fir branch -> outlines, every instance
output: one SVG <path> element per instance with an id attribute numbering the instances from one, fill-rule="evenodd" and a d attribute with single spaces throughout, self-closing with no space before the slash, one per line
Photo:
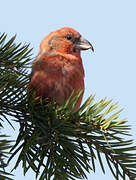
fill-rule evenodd
<path id="1" fill-rule="evenodd" d="M 30 54 L 29 45 L 20 46 L 22 45 L 20 44 L 16 45 L 14 42 L 15 40 L 15 36 L 8 41 L 6 41 L 7 35 L 3 33 L 0 37 L 0 121 L 1 131 L 3 127 L 4 128 L 2 125 L 2 121 L 7 120 L 12 127 L 14 128 L 10 119 L 10 116 L 14 117 L 15 120 L 16 118 L 15 114 L 16 115 L 18 112 L 18 108 L 17 110 L 14 106 L 19 103 L 23 99 L 24 95 L 24 89 L 27 88 L 27 85 L 29 77 L 27 72 L 22 66 L 28 62 L 30 62 Z M 10 145 L 12 141 L 10 141 L 6 140 L 8 136 L 0 134 L 0 155 L 1 153 L 0 160 L 0 179 L 10 179 L 11 174 L 6 172 L 7 163 L 4 161 L 8 158 L 9 152 L 8 152 L 12 145 Z M 27 73 L 27 78 L 26 76 Z"/>
<path id="2" fill-rule="evenodd" d="M 94 96 L 91 96 L 79 110 L 78 112 L 73 113 L 72 108 L 69 104 L 70 100 L 66 105 L 59 107 L 52 103 L 47 105 L 42 102 L 39 104 L 32 103 L 28 109 L 29 114 L 27 113 L 24 117 L 24 122 L 20 121 L 21 126 L 19 135 L 15 145 L 12 150 L 14 152 L 10 159 L 12 159 L 17 152 L 21 149 L 21 152 L 17 162 L 14 168 L 15 169 L 21 161 L 23 161 L 24 173 L 27 173 L 28 169 L 31 168 L 35 171 L 37 178 L 43 167 L 44 169 L 39 179 L 50 179 L 54 175 L 62 179 L 87 178 L 84 171 L 95 170 L 95 163 L 94 159 L 98 160 L 103 171 L 105 173 L 104 165 L 101 156 L 104 153 L 108 165 L 115 178 L 119 176 L 123 179 L 126 176 L 133 180 L 136 176 L 136 155 L 134 154 L 135 146 L 132 146 L 132 140 L 126 140 L 119 135 L 125 134 L 129 135 L 128 130 L 129 130 L 125 120 L 117 121 L 115 113 L 107 116 L 111 111 L 111 105 L 114 111 L 116 104 L 110 104 L 109 101 L 102 100 L 98 103 L 93 103 Z M 108 128 L 104 126 L 107 122 L 107 118 L 110 122 Z M 117 111 L 119 116 L 120 111 Z M 90 150 L 90 153 L 87 148 L 87 146 Z M 23 139 L 22 143 L 19 142 Z M 107 110 L 103 109 L 107 107 Z M 114 167 L 114 171 L 112 167 Z"/>
<path id="3" fill-rule="evenodd" d="M 7 159 L 10 153 L 9 152 L 10 147 L 11 149 L 11 144 L 10 146 L 11 141 L 6 140 L 7 136 L 3 135 L 0 135 L 0 178 L 1 180 L 3 179 L 12 180 L 11 176 L 14 176 L 10 173 L 6 172 L 5 168 L 6 168 L 8 164 L 5 162 L 5 159 Z M 1 127 L 0 129 L 2 129 Z"/>
<path id="4" fill-rule="evenodd" d="M 27 45 L 21 46 L 21 44 L 16 45 L 14 42 L 15 40 L 15 36 L 5 43 L 6 37 L 4 34 L 0 38 L 0 71 L 1 75 L 0 80 L 0 111 L 1 119 L 6 119 L 12 123 L 8 117 L 8 115 L 12 116 L 20 125 L 20 128 L 18 136 L 14 145 L 11 149 L 12 154 L 9 159 L 9 163 L 19 151 L 18 159 L 12 170 L 16 169 L 21 162 L 23 166 L 24 174 L 26 174 L 30 168 L 32 169 L 39 180 L 45 179 L 49 180 L 53 177 L 55 179 L 73 179 L 78 178 L 80 179 L 87 178 L 86 172 L 95 171 L 96 168 L 95 163 L 96 159 L 98 161 L 103 172 L 106 173 L 106 172 L 102 158 L 102 153 L 104 155 L 110 170 L 115 178 L 116 179 L 122 178 L 123 180 L 127 177 L 133 180 L 136 178 L 136 157 L 135 152 L 136 148 L 133 144 L 132 139 L 128 139 L 130 132 L 130 128 L 127 124 L 125 119 L 118 121 L 121 110 L 117 110 L 117 103 L 112 103 L 112 101 L 105 98 L 96 103 L 94 100 L 94 96 L 90 96 L 77 112 L 73 112 L 75 106 L 82 92 L 72 100 L 72 95 L 69 99 L 63 106 L 57 106 L 55 102 L 49 103 L 47 105 L 46 101 L 41 101 L 38 105 L 33 97 L 33 92 L 28 95 L 27 90 L 30 77 L 26 67 L 31 62 L 29 46 Z M 125 138 L 126 135 L 127 141 Z"/>

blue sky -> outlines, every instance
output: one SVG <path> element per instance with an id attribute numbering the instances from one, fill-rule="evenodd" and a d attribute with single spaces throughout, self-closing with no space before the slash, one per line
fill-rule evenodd
<path id="1" fill-rule="evenodd" d="M 132 133 L 135 139 L 136 137 L 136 119 L 135 115 L 136 107 L 135 108 L 136 100 L 136 85 L 135 81 L 136 77 L 136 12 L 135 8 L 136 6 L 136 0 L 83 0 L 85 1 L 77 0 L 71 0 L 67 1 L 61 0 L 48 1 L 44 0 L 40 0 L 36 1 L 32 0 L 26 0 L 20 1 L 16 0 L 8 1 L 8 0 L 1 1 L 0 20 L 0 32 L 5 32 L 11 37 L 12 35 L 17 34 L 17 42 L 30 43 L 33 48 L 33 57 L 37 55 L 39 48 L 40 40 L 50 32 L 65 26 L 69 26 L 74 28 L 79 31 L 82 35 L 92 43 L 96 52 L 86 51 L 82 53 L 83 62 L 85 70 L 85 84 L 86 88 L 84 96 L 84 101 L 91 93 L 96 94 L 96 100 L 101 99 L 106 96 L 108 98 L 119 102 L 120 107 L 124 109 L 120 117 L 127 117 L 129 125 L 132 125 Z M 98 165 L 95 175 L 92 171 L 88 176 L 88 179 L 99 180 L 97 179 L 114 180 L 107 168 L 107 174 L 103 175 Z M 31 170 L 24 178 L 21 166 L 14 172 L 15 176 L 14 180 L 34 180 L 34 174 Z M 9 134 L 14 138 L 17 134 L 7 125 L 4 131 Z M 16 128 L 18 128 L 16 124 Z"/>

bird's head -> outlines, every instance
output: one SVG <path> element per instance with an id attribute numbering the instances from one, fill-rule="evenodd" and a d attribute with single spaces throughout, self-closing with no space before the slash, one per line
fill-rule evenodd
<path id="1" fill-rule="evenodd" d="M 91 49 L 93 51 L 94 51 L 93 47 L 90 42 L 85 39 L 81 36 L 79 32 L 78 32 L 72 28 L 68 27 L 63 27 L 65 28 L 62 28 L 53 32 L 52 32 L 43 39 L 40 46 L 40 53 L 49 52 L 57 52 L 65 54 L 71 54 L 80 55 L 80 51 L 82 50 L 86 50 Z"/>

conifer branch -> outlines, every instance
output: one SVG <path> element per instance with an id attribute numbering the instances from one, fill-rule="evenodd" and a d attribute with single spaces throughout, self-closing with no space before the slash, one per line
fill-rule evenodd
<path id="1" fill-rule="evenodd" d="M 129 139 L 130 133 L 130 128 L 125 119 L 119 121 L 119 115 L 122 110 L 118 110 L 117 103 L 114 103 L 110 100 L 103 99 L 96 103 L 93 95 L 89 97 L 77 112 L 74 112 L 74 108 L 82 92 L 72 100 L 72 95 L 69 99 L 63 106 L 57 106 L 55 102 L 46 104 L 46 100 L 36 103 L 32 92 L 28 94 L 27 89 L 29 83 L 30 75 L 26 66 L 30 64 L 31 60 L 31 53 L 30 55 L 29 45 L 14 44 L 15 36 L 5 43 L 6 37 L 3 33 L 0 38 L 0 71 L 1 75 L 0 80 L 0 112 L 1 120 L 7 120 L 12 125 L 9 115 L 20 125 L 19 133 L 15 143 L 11 150 L 12 154 L 7 162 L 13 161 L 14 156 L 19 156 L 13 170 L 17 168 L 21 162 L 23 166 L 24 174 L 27 174 L 29 168 L 33 170 L 37 179 L 41 180 L 45 179 L 49 180 L 52 178 L 61 180 L 66 179 L 82 179 L 87 178 L 86 172 L 95 172 L 96 168 L 95 162 L 98 161 L 103 172 L 103 173 L 107 173 L 102 159 L 102 154 L 104 154 L 107 164 L 111 172 L 116 179 L 120 178 L 124 180 L 127 177 L 132 180 L 136 179 L 136 148 L 133 144 L 133 140 Z"/>

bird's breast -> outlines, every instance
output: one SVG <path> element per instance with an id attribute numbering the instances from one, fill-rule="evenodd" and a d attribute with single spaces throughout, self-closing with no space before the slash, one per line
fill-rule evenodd
<path id="1" fill-rule="evenodd" d="M 54 100 L 60 105 L 64 104 L 65 102 L 74 90 L 74 94 L 77 94 L 79 91 L 84 89 L 84 72 L 83 67 L 81 63 L 74 63 L 70 64 L 69 62 L 62 62 L 61 61 L 56 63 L 50 62 L 41 65 L 43 66 L 34 72 L 34 73 L 29 87 L 33 89 L 37 89 L 36 92 L 36 96 L 38 96 L 44 98 L 48 98 L 52 100 Z"/>

